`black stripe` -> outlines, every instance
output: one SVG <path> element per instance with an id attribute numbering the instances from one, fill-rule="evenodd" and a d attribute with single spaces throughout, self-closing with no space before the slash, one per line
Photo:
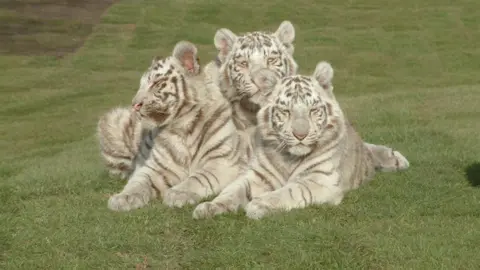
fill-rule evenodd
<path id="1" fill-rule="evenodd" d="M 168 155 L 172 158 L 174 162 L 178 164 L 182 164 L 181 160 L 179 158 L 176 153 L 179 152 L 174 149 L 172 149 L 170 144 L 168 143 L 163 143 L 162 145 L 164 150 L 168 152 Z"/>
<path id="2" fill-rule="evenodd" d="M 114 154 L 111 152 L 105 149 L 103 149 L 103 152 L 107 155 L 111 157 L 119 159 L 123 159 L 130 160 L 131 158 L 131 157 L 123 155 L 120 155 Z"/>
<path id="3" fill-rule="evenodd" d="M 297 184 L 302 186 L 305 187 L 306 191 L 308 191 L 309 198 L 310 200 L 310 204 L 313 201 L 313 195 L 310 189 L 305 183 L 299 182 Z M 306 197 L 304 197 L 306 205 L 308 205 L 309 203 L 306 199 Z M 304 196 L 303 190 L 299 188 L 302 192 L 302 196 Z"/>
<path id="4" fill-rule="evenodd" d="M 212 192 L 214 191 L 214 188 L 209 178 L 202 172 L 196 172 L 196 175 L 201 176 L 204 178 L 207 183 L 209 187 Z"/>
<path id="5" fill-rule="evenodd" d="M 191 181 L 197 181 L 200 185 L 201 186 L 203 187 L 204 185 L 197 176 L 190 176 L 189 179 Z"/>
<path id="6" fill-rule="evenodd" d="M 271 182 L 269 182 L 265 176 L 256 170 L 254 169 L 252 169 L 252 170 L 259 179 L 260 177 L 261 182 L 270 188 L 270 191 L 276 190 L 275 189 Z"/>
<path id="7" fill-rule="evenodd" d="M 157 165 L 164 171 L 169 173 L 173 175 L 177 175 L 175 173 L 163 165 L 159 159 L 155 154 L 157 152 L 153 151 L 152 151 L 151 155 L 156 164 Z M 164 181 L 168 184 L 167 185 L 173 186 L 171 185 L 173 184 L 168 181 L 168 177 L 164 177 Z M 156 170 L 159 174 L 160 174 L 160 171 Z"/>
<path id="8" fill-rule="evenodd" d="M 251 187 L 250 183 L 249 181 L 245 181 L 245 191 L 247 200 L 250 201 L 252 200 Z"/>
<path id="9" fill-rule="evenodd" d="M 200 156 L 200 160 L 204 159 L 202 158 L 207 158 L 207 160 L 211 160 L 215 158 L 213 156 L 208 158 L 208 155 L 222 147 L 230 138 L 231 137 L 226 136 L 220 140 L 203 154 L 201 158 Z M 224 153 L 221 154 L 220 157 L 224 157 L 229 155 L 231 151 L 228 151 L 226 154 Z"/>
<path id="10" fill-rule="evenodd" d="M 310 174 L 316 174 L 314 173 L 322 174 L 328 176 L 332 175 L 335 171 L 335 167 L 333 170 L 332 168 L 332 171 L 315 170 L 309 171 Z"/>
<path id="11" fill-rule="evenodd" d="M 289 193 L 289 194 L 292 200 L 294 200 L 293 193 L 291 188 L 288 189 Z M 303 190 L 302 193 L 302 197 L 305 199 L 303 195 Z"/>
<path id="12" fill-rule="evenodd" d="M 211 125 L 216 122 L 220 120 L 219 117 L 223 116 L 224 111 L 228 111 L 229 107 L 227 106 L 223 106 L 213 113 L 211 117 L 204 125 L 201 132 L 200 139 L 197 145 L 197 147 L 194 154 L 192 158 L 194 161 L 199 152 L 200 146 L 201 148 L 204 144 L 205 137 L 208 133 L 209 138 L 213 137 L 221 128 L 223 128 L 230 119 L 229 117 L 225 117 L 221 123 L 212 129 Z"/>
<path id="13" fill-rule="evenodd" d="M 217 183 L 217 184 L 221 184 L 220 183 L 218 179 L 212 172 L 208 171 L 204 171 L 204 173 L 209 174 L 213 180 L 214 179 Z"/>

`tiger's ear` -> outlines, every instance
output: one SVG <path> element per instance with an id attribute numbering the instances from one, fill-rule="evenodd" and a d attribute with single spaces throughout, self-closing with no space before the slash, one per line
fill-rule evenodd
<path id="1" fill-rule="evenodd" d="M 333 89 L 332 84 L 332 80 L 334 75 L 334 71 L 333 68 L 330 63 L 329 63 L 325 61 L 320 61 L 317 65 L 315 70 L 313 74 L 313 76 L 324 90 L 328 90 L 332 91 Z"/>
<path id="2" fill-rule="evenodd" d="M 279 27 L 276 31 L 275 34 L 283 45 L 285 46 L 288 52 L 292 55 L 294 51 L 294 47 L 293 43 L 295 38 L 295 30 L 293 24 L 289 21 L 286 20 L 281 23 Z"/>
<path id="3" fill-rule="evenodd" d="M 192 75 L 196 75 L 200 72 L 200 68 L 199 59 L 197 55 L 197 50 L 196 46 L 192 43 L 187 41 L 179 41 L 175 46 L 172 54 L 181 64 L 185 68 L 186 72 Z"/>
<path id="4" fill-rule="evenodd" d="M 222 63 L 225 59 L 225 58 L 231 50 L 233 46 L 233 45 L 237 39 L 237 36 L 230 30 L 226 28 L 222 28 L 218 30 L 217 31 L 214 37 L 214 44 L 216 48 L 219 52 L 219 59 Z"/>

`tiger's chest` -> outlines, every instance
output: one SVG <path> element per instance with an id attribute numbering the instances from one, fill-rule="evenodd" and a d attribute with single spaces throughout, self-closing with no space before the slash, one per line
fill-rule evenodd
<path id="1" fill-rule="evenodd" d="M 233 119 L 236 126 L 238 130 L 244 130 L 250 127 L 256 126 L 257 122 L 256 115 L 260 108 L 259 106 L 255 104 L 250 102 L 247 98 L 243 98 L 242 100 L 236 101 L 232 103 L 233 111 Z"/>
<path id="2" fill-rule="evenodd" d="M 202 166 L 201 158 L 202 153 L 206 151 L 208 147 L 207 143 L 211 139 L 198 131 L 189 134 L 184 134 L 180 135 L 173 132 L 165 133 L 155 142 L 158 146 L 157 148 L 164 153 L 164 162 L 170 165 L 180 166 L 188 171 Z"/>
<path id="3" fill-rule="evenodd" d="M 155 149 L 159 156 L 159 161 L 166 166 L 188 168 L 191 164 L 192 157 L 191 148 L 186 137 L 178 135 L 172 132 L 163 132 L 155 139 Z"/>
<path id="4" fill-rule="evenodd" d="M 327 156 L 319 155 L 309 155 L 302 157 L 295 157 L 285 154 L 279 154 L 277 150 L 272 148 L 264 149 L 262 158 L 266 164 L 262 165 L 276 171 L 278 175 L 282 178 L 281 181 L 285 183 L 295 181 L 299 179 L 305 178 L 312 174 L 312 172 L 322 172 L 326 174 L 330 174 L 334 172 L 337 166 L 334 158 L 329 159 Z"/>

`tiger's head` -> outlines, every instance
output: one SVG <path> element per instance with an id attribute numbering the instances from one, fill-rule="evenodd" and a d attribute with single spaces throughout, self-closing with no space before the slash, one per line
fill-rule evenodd
<path id="1" fill-rule="evenodd" d="M 189 87 L 188 82 L 190 78 L 199 74 L 200 72 L 199 60 L 197 56 L 197 49 L 195 45 L 186 41 L 180 41 L 175 45 L 172 55 L 164 59 L 157 57 L 154 58 L 150 67 L 143 75 L 140 81 L 140 87 L 132 101 L 133 109 L 139 113 L 142 118 L 150 121 L 157 126 L 165 126 L 183 110 L 190 108 L 197 103 L 197 97 L 192 91 L 188 91 Z"/>
<path id="2" fill-rule="evenodd" d="M 221 64 L 219 72 L 222 76 L 221 80 L 222 88 L 228 88 L 227 99 L 232 100 L 237 100 L 246 97 L 258 104 L 256 97 L 260 94 L 259 89 L 252 80 L 252 75 L 259 70 L 267 68 L 280 77 L 292 75 L 296 73 L 297 65 L 293 57 L 294 48 L 293 43 L 295 36 L 295 30 L 291 22 L 285 20 L 274 33 L 256 31 L 237 36 L 231 30 L 224 28 L 218 30 L 215 35 L 214 40 L 215 46 L 219 52 L 218 59 Z"/>
<path id="3" fill-rule="evenodd" d="M 306 156 L 318 147 L 324 148 L 335 141 L 344 128 L 344 116 L 333 94 L 332 80 L 334 72 L 332 66 L 327 62 L 322 61 L 318 63 L 312 76 L 294 75 L 280 78 L 274 73 L 268 70 L 262 70 L 256 73 L 253 78 L 262 90 L 269 93 L 268 101 L 259 111 L 257 115 L 258 127 L 264 141 L 271 143 L 279 150 L 286 150 L 290 154 L 296 156 Z"/>

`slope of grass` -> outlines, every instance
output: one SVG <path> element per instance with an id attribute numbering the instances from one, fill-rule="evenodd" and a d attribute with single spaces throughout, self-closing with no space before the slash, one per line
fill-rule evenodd
<path id="1" fill-rule="evenodd" d="M 332 0 L 260 1 L 190 1 L 124 0 L 110 8 L 81 50 L 61 61 L 50 57 L 0 56 L 0 100 L 3 104 L 0 111 L 0 269 L 143 269 L 256 269 L 479 269 L 480 217 L 480 166 L 480 76 L 480 28 L 478 23 L 480 2 L 461 0 L 454 3 L 446 0 L 358 1 Z M 346 112 L 366 141 L 393 146 L 407 156 L 412 167 L 404 173 L 379 174 L 371 184 L 350 193 L 338 207 L 314 207 L 273 216 L 260 221 L 247 220 L 242 214 L 222 216 L 212 220 L 194 221 L 191 217 L 192 208 L 168 209 L 159 202 L 130 213 L 113 213 L 105 206 L 109 195 L 122 189 L 124 181 L 108 178 L 100 161 L 97 143 L 93 135 L 99 115 L 111 107 L 128 104 L 136 90 L 141 73 L 154 55 L 168 56 L 177 40 L 185 39 L 197 43 L 204 63 L 215 55 L 213 37 L 216 29 L 226 27 L 236 32 L 260 29 L 275 30 L 284 19 L 292 20 L 297 30 L 295 55 L 303 73 L 311 73 L 319 60 L 329 60 L 335 68 L 335 91 Z"/>

